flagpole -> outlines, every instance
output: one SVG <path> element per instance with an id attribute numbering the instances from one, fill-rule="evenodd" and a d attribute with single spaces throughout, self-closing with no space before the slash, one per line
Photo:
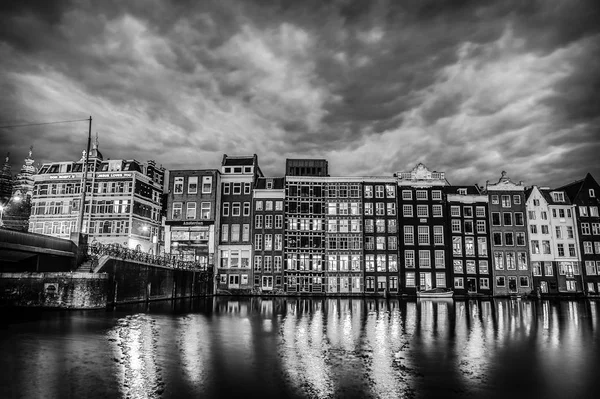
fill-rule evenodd
<path id="1" fill-rule="evenodd" d="M 85 162 L 83 166 L 82 193 L 81 198 L 81 202 L 79 211 L 78 224 L 78 231 L 81 235 L 82 231 L 83 233 L 82 229 L 85 205 L 86 194 L 87 178 L 89 155 L 91 143 L 91 134 L 92 118 L 90 115 L 89 120 L 89 129 L 88 134 L 87 149 L 85 158 Z"/>

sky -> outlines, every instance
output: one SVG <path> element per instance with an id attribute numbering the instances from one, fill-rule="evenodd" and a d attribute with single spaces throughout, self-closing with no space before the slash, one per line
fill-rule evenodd
<path id="1" fill-rule="evenodd" d="M 367 1 L 334 0 L 272 1 L 227 0 L 179 1 L 1 1 L 0 5 L 0 126 L 92 118 L 92 135 L 99 134 L 99 148 L 105 158 L 153 160 L 169 169 L 219 168 L 223 155 L 258 154 L 260 166 L 266 176 L 283 176 L 286 158 L 327 158 L 331 176 L 391 176 L 395 172 L 412 170 L 420 161 L 431 170 L 443 171 L 452 185 L 496 182 L 504 169 L 514 181 L 556 187 L 583 178 L 588 171 L 600 181 L 600 4 L 597 0 L 508 1 L 443 1 L 439 0 Z M 10 152 L 13 173 L 17 173 L 32 144 L 36 162 L 79 160 L 87 142 L 88 122 L 0 129 L 0 156 Z"/>

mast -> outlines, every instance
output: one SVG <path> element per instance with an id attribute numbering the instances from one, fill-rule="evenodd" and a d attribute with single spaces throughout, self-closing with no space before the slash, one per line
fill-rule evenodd
<path id="1" fill-rule="evenodd" d="M 88 135 L 87 148 L 83 170 L 81 201 L 79 212 L 78 221 L 77 227 L 78 227 L 77 231 L 82 234 L 82 227 L 84 214 L 86 194 L 87 176 L 89 157 L 90 148 L 91 144 L 91 134 L 92 118 L 90 115 L 89 120 L 89 126 Z"/>

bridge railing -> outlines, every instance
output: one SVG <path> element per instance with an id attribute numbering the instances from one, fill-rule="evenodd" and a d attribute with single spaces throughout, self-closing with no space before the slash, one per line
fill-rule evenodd
<path id="1" fill-rule="evenodd" d="M 88 245 L 87 250 L 88 256 L 92 259 L 97 259 L 102 256 L 106 255 L 124 260 L 128 260 L 137 261 L 149 264 L 177 269 L 195 271 L 210 271 L 211 267 L 197 262 L 185 261 L 179 259 L 175 256 L 171 256 L 167 254 L 163 256 L 152 254 L 130 249 L 117 244 L 104 244 L 94 241 Z"/>

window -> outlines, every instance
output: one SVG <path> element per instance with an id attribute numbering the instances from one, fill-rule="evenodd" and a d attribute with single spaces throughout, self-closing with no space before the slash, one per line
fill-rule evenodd
<path id="1" fill-rule="evenodd" d="M 573 228 L 572 226 L 568 226 L 566 227 L 567 231 L 567 238 L 572 239 L 574 238 L 574 233 Z"/>
<path id="2" fill-rule="evenodd" d="M 364 210 L 364 215 L 373 215 L 373 204 L 371 203 L 366 203 L 364 204 L 365 212 Z"/>
<path id="3" fill-rule="evenodd" d="M 532 272 L 533 276 L 542 276 L 542 271 L 541 267 L 540 262 L 532 262 Z"/>
<path id="4" fill-rule="evenodd" d="M 428 198 L 427 191 L 425 190 L 417 190 L 416 193 L 416 199 L 419 200 L 427 200 Z"/>
<path id="5" fill-rule="evenodd" d="M 481 206 L 477 206 L 476 209 L 476 217 L 484 217 L 486 216 L 485 207 Z"/>
<path id="6" fill-rule="evenodd" d="M 433 227 L 434 245 L 442 245 L 444 244 L 443 235 L 443 226 L 435 226 Z"/>
<path id="7" fill-rule="evenodd" d="M 408 190 L 403 190 L 402 193 L 402 199 L 405 200 L 412 200 L 412 191 Z"/>
<path id="8" fill-rule="evenodd" d="M 234 216 L 240 216 L 241 209 L 241 205 L 239 202 L 235 202 L 233 203 L 232 204 L 231 211 L 231 215 Z"/>
<path id="9" fill-rule="evenodd" d="M 255 256 L 254 259 L 254 271 L 259 272 L 260 272 L 262 264 L 262 256 Z"/>
<path id="10" fill-rule="evenodd" d="M 376 203 L 376 215 L 383 216 L 381 215 L 385 215 L 385 204 L 380 202 Z"/>
<path id="11" fill-rule="evenodd" d="M 233 183 L 233 189 L 232 193 L 235 195 L 240 195 L 241 193 L 241 187 L 242 183 Z"/>
<path id="12" fill-rule="evenodd" d="M 262 226 L 263 216 L 258 214 L 256 215 L 255 216 L 255 228 L 262 228 Z"/>
<path id="13" fill-rule="evenodd" d="M 511 207 L 511 200 L 510 195 L 502 195 L 501 197 L 502 203 L 502 207 L 509 208 Z"/>
<path id="14" fill-rule="evenodd" d="M 203 176 L 202 179 L 202 193 L 211 193 L 212 189 L 212 176 Z"/>
<path id="15" fill-rule="evenodd" d="M 186 215 L 186 219 L 195 219 L 196 217 L 196 202 L 189 202 L 185 205 L 187 206 Z"/>
<path id="16" fill-rule="evenodd" d="M 375 197 L 378 198 L 384 198 L 384 186 L 380 185 L 376 185 L 378 186 L 375 186 Z"/>
<path id="17" fill-rule="evenodd" d="M 433 217 L 442 217 L 443 215 L 442 209 L 442 205 L 432 205 L 432 213 Z"/>
<path id="18" fill-rule="evenodd" d="M 409 272 L 408 274 L 407 272 L 405 276 L 406 280 L 406 287 L 415 287 L 415 273 L 413 272 Z"/>
<path id="19" fill-rule="evenodd" d="M 495 226 L 500 226 L 501 224 L 500 217 L 500 213 L 498 212 L 492 212 L 492 225 Z"/>
<path id="20" fill-rule="evenodd" d="M 418 226 L 418 243 L 421 245 L 428 245 L 430 244 L 429 231 L 429 227 L 427 226 Z"/>
<path id="21" fill-rule="evenodd" d="M 475 249 L 474 238 L 472 237 L 465 237 L 465 252 L 466 256 L 474 256 L 475 254 Z"/>
<path id="22" fill-rule="evenodd" d="M 395 216 L 396 214 L 396 203 L 390 202 L 388 203 L 387 204 L 387 212 L 388 216 Z"/>
<path id="23" fill-rule="evenodd" d="M 484 220 L 477 220 L 476 223 L 477 233 L 486 233 L 486 221 Z"/>
<path id="24" fill-rule="evenodd" d="M 599 216 L 598 211 L 598 207 L 596 206 L 590 206 L 590 216 L 593 217 L 597 217 Z"/>
<path id="25" fill-rule="evenodd" d="M 265 215 L 264 222 L 265 220 L 265 228 L 268 229 L 272 229 L 273 225 L 273 215 Z"/>
<path id="26" fill-rule="evenodd" d="M 414 268 L 415 266 L 415 255 L 413 250 L 406 250 L 405 253 L 405 266 L 408 268 Z"/>
<path id="27" fill-rule="evenodd" d="M 560 243 L 558 245 L 557 243 L 558 256 L 560 257 L 564 257 L 565 255 L 564 244 Z"/>
<path id="28" fill-rule="evenodd" d="M 579 206 L 579 210 L 580 216 L 585 217 L 589 216 L 588 215 L 587 207 L 585 206 Z"/>
<path id="29" fill-rule="evenodd" d="M 419 253 L 419 266 L 422 268 L 429 268 L 431 267 L 430 256 L 430 251 L 426 250 L 420 250 Z"/>
<path id="30" fill-rule="evenodd" d="M 222 225 L 221 231 L 222 235 L 221 239 L 223 242 L 227 242 L 229 237 L 229 225 Z"/>
<path id="31" fill-rule="evenodd" d="M 516 234 L 516 238 L 517 246 L 524 246 L 526 245 L 525 240 L 525 233 L 523 232 L 517 232 Z"/>
<path id="32" fill-rule="evenodd" d="M 547 212 L 545 211 L 541 211 L 541 218 L 542 220 L 546 220 L 548 219 Z"/>
<path id="33" fill-rule="evenodd" d="M 464 287 L 464 278 L 462 277 L 455 277 L 454 280 L 454 287 L 459 289 L 463 289 Z"/>
<path id="34" fill-rule="evenodd" d="M 243 216 L 250 216 L 250 202 L 244 202 L 243 205 Z"/>
<path id="35" fill-rule="evenodd" d="M 493 195 L 491 196 L 492 204 L 499 204 L 499 199 L 498 195 Z"/>
<path id="36" fill-rule="evenodd" d="M 260 234 L 255 234 L 254 241 L 254 248 L 257 252 L 258 251 L 262 250 L 262 237 L 264 237 Z"/>
<path id="37" fill-rule="evenodd" d="M 283 209 L 283 201 L 275 201 L 275 211 L 282 211 Z"/>
<path id="38" fill-rule="evenodd" d="M 182 208 L 183 204 L 180 202 L 174 202 L 173 204 L 173 208 L 172 219 L 178 220 L 176 219 L 181 219 L 182 213 Z"/>
<path id="39" fill-rule="evenodd" d="M 595 252 L 596 254 L 600 254 L 600 243 L 599 241 L 595 241 L 594 244 Z"/>
<path id="40" fill-rule="evenodd" d="M 550 243 L 551 242 L 547 240 L 543 240 L 542 242 L 543 254 L 551 254 Z"/>
<path id="41" fill-rule="evenodd" d="M 518 226 L 524 226 L 524 220 L 523 213 L 519 212 L 516 212 L 515 215 L 515 225 Z"/>
<path id="42" fill-rule="evenodd" d="M 222 204 L 223 210 L 223 216 L 229 216 L 229 214 L 230 204 L 226 202 Z"/>
<path id="43" fill-rule="evenodd" d="M 395 219 L 388 219 L 388 233 L 396 233 L 397 231 L 397 223 Z M 358 222 L 357 220 L 356 222 Z"/>
<path id="44" fill-rule="evenodd" d="M 414 227 L 412 226 L 404 226 L 404 244 L 409 245 L 413 245 L 414 243 Z"/>
<path id="45" fill-rule="evenodd" d="M 272 211 L 273 209 L 273 201 L 265 201 L 265 211 Z"/>
<path id="46" fill-rule="evenodd" d="M 395 198 L 395 186 L 393 185 L 386 185 L 385 187 L 387 198 Z"/>
<path id="47" fill-rule="evenodd" d="M 536 212 L 534 211 L 528 211 L 528 219 L 531 220 L 535 220 L 536 218 Z"/>
<path id="48" fill-rule="evenodd" d="M 589 197 L 593 197 L 591 198 L 595 197 L 595 193 L 594 189 L 589 189 Z"/>
<path id="49" fill-rule="evenodd" d="M 581 223 L 582 236 L 583 235 L 590 235 L 590 224 L 588 223 Z"/>
<path id="50" fill-rule="evenodd" d="M 549 234 L 549 229 L 548 225 L 541 225 L 541 233 L 544 234 Z"/>
<path id="51" fill-rule="evenodd" d="M 433 190 L 432 193 L 432 199 L 435 200 L 441 200 L 442 198 L 442 194 L 440 190 Z"/>
<path id="52" fill-rule="evenodd" d="M 375 255 L 374 255 L 369 254 L 365 255 L 365 271 L 369 272 L 373 272 L 374 270 L 375 259 Z"/>
<path id="53" fill-rule="evenodd" d="M 504 270 L 504 257 L 502 252 L 494 252 L 494 265 L 496 270 Z"/>
<path id="54" fill-rule="evenodd" d="M 182 177 L 175 177 L 174 180 L 174 193 L 177 194 L 183 194 L 184 190 L 184 178 Z"/>
<path id="55" fill-rule="evenodd" d="M 281 229 L 283 226 L 283 215 L 275 215 L 275 228 L 277 229 Z"/>
<path id="56" fill-rule="evenodd" d="M 263 209 L 263 201 L 256 201 L 255 206 L 255 210 L 258 211 L 262 211 Z"/>
<path id="57" fill-rule="evenodd" d="M 472 234 L 474 233 L 473 222 L 472 220 L 465 220 L 464 223 L 464 230 L 465 234 Z"/>
<path id="58" fill-rule="evenodd" d="M 492 235 L 493 241 L 493 245 L 496 246 L 501 246 L 502 244 L 502 233 L 500 232 L 494 232 Z"/>
<path id="59" fill-rule="evenodd" d="M 451 231 L 454 233 L 460 233 L 461 231 L 461 224 L 459 219 L 452 219 L 451 222 Z"/>
<path id="60" fill-rule="evenodd" d="M 530 225 L 530 232 L 533 234 L 537 234 L 537 225 Z"/>
<path id="61" fill-rule="evenodd" d="M 365 185 L 364 188 L 364 194 L 365 198 L 372 198 L 373 196 L 373 186 L 369 185 Z M 331 189 L 330 192 L 331 193 Z M 331 198 L 331 194 L 330 195 Z"/>
<path id="62" fill-rule="evenodd" d="M 453 255 L 458 256 L 462 256 L 462 244 L 461 237 L 455 237 L 457 236 L 453 237 L 452 236 L 453 251 Z"/>
<path id="63" fill-rule="evenodd" d="M 223 194 L 225 195 L 229 195 L 230 193 L 230 183 L 223 183 Z"/>
<path id="64" fill-rule="evenodd" d="M 272 235 L 270 234 L 265 234 L 264 239 L 264 247 L 265 251 L 272 251 L 273 249 L 273 242 Z"/>
<path id="65" fill-rule="evenodd" d="M 250 183 L 244 183 L 244 194 L 250 194 L 251 191 L 251 187 Z"/>
<path id="66" fill-rule="evenodd" d="M 521 204 L 521 197 L 518 195 L 513 195 L 513 203 L 519 205 L 517 204 Z"/>
<path id="67" fill-rule="evenodd" d="M 506 285 L 505 281 L 505 277 L 503 276 L 497 276 L 496 279 L 496 286 L 499 287 L 505 287 Z"/>
<path id="68" fill-rule="evenodd" d="M 514 240 L 513 233 L 511 232 L 505 232 L 504 235 L 505 245 L 508 246 L 514 246 Z"/>
<path id="69" fill-rule="evenodd" d="M 585 265 L 586 275 L 597 275 L 597 271 L 595 266 L 594 261 L 585 261 Z"/>
<path id="70" fill-rule="evenodd" d="M 451 216 L 454 217 L 460 217 L 460 207 L 458 206 L 451 206 Z"/>
<path id="71" fill-rule="evenodd" d="M 280 234 L 276 234 L 275 236 L 274 234 L 275 240 L 274 250 L 279 251 L 283 250 L 282 249 L 282 235 Z"/>
<path id="72" fill-rule="evenodd" d="M 238 224 L 232 224 L 231 227 L 231 241 L 234 242 L 239 242 L 240 236 L 240 225 Z"/>
<path id="73" fill-rule="evenodd" d="M 413 217 L 413 209 L 412 205 L 403 205 L 403 217 Z"/>
<path id="74" fill-rule="evenodd" d="M 242 237 L 242 241 L 247 242 L 250 240 L 250 225 L 248 224 L 243 224 Z"/>
<path id="75" fill-rule="evenodd" d="M 481 256 L 487 256 L 487 238 L 485 237 L 479 237 L 477 238 L 478 246 L 478 255 Z"/>
<path id="76" fill-rule="evenodd" d="M 504 226 L 512 226 L 512 214 L 509 212 L 504 212 L 503 214 L 503 218 Z"/>
<path id="77" fill-rule="evenodd" d="M 585 241 L 583 242 L 584 250 L 584 254 L 593 254 L 593 249 L 592 242 L 590 241 Z"/>
<path id="78" fill-rule="evenodd" d="M 467 195 L 467 189 L 465 188 L 459 188 L 457 192 L 460 195 Z"/>
<path id="79" fill-rule="evenodd" d="M 397 250 L 397 237 L 395 236 L 388 236 L 388 249 L 391 250 Z"/>
<path id="80" fill-rule="evenodd" d="M 537 240 L 533 240 L 532 239 L 531 244 L 532 249 L 531 247 L 532 254 L 540 254 L 540 248 L 539 241 Z"/>
<path id="81" fill-rule="evenodd" d="M 417 205 L 417 217 L 428 217 L 428 206 L 426 205 Z"/>
<path id="82" fill-rule="evenodd" d="M 209 202 L 202 202 L 201 205 L 201 218 L 204 219 L 210 219 L 211 217 L 210 213 L 211 209 L 211 203 Z"/>
<path id="83" fill-rule="evenodd" d="M 374 231 L 374 220 L 370 219 L 365 219 L 365 232 L 368 233 L 373 233 Z"/>
<path id="84" fill-rule="evenodd" d="M 379 233 L 385 233 L 385 229 L 386 225 L 385 223 L 385 219 L 377 219 L 376 222 L 376 232 Z M 347 226 L 347 220 L 344 221 L 340 220 L 340 224 L 341 222 L 345 222 L 346 224 L 346 230 L 339 230 L 343 232 L 345 231 L 346 232 L 348 231 Z"/>
<path id="85" fill-rule="evenodd" d="M 482 274 L 488 274 L 489 272 L 489 268 L 488 261 L 486 260 L 482 260 L 480 261 L 479 262 L 479 273 Z"/>
<path id="86" fill-rule="evenodd" d="M 463 210 L 464 217 L 468 218 L 472 218 L 473 216 L 473 210 L 471 206 L 465 206 L 464 205 Z"/>

